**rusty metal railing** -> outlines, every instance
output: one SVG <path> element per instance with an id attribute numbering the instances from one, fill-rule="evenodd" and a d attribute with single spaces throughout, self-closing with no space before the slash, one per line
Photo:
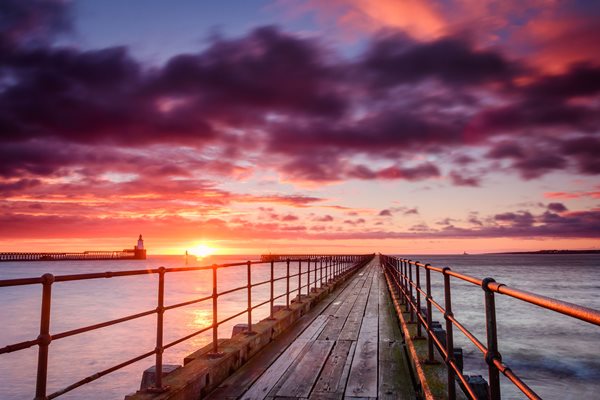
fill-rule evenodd
<path id="1" fill-rule="evenodd" d="M 421 337 L 423 327 L 427 333 L 428 347 L 428 356 L 426 362 L 435 363 L 433 351 L 435 345 L 444 359 L 447 369 L 448 399 L 454 400 L 456 396 L 454 381 L 458 380 L 468 398 L 479 399 L 474 389 L 462 373 L 454 356 L 453 326 L 457 328 L 482 353 L 488 367 L 489 384 L 487 398 L 493 400 L 499 400 L 501 396 L 499 374 L 501 373 L 521 391 L 528 399 L 542 399 L 503 362 L 498 347 L 495 294 L 501 294 L 596 325 L 600 327 L 600 311 L 514 288 L 497 282 L 492 278 L 481 279 L 453 271 L 448 267 L 441 268 L 403 258 L 381 255 L 381 262 L 390 286 L 406 307 L 411 322 L 417 324 L 417 338 Z M 485 314 L 487 338 L 486 345 L 454 317 L 452 310 L 451 277 L 482 287 L 485 306 Z M 432 297 L 431 284 L 431 271 L 443 275 L 444 307 Z M 446 327 L 445 344 L 436 336 L 432 321 L 432 307 L 440 311 L 444 317 Z M 421 285 L 420 270 L 425 270 L 425 291 Z M 426 309 L 421 308 L 422 296 L 426 300 Z M 413 269 L 416 275 L 413 281 Z"/>
<path id="2" fill-rule="evenodd" d="M 276 278 L 274 272 L 274 261 L 253 261 L 198 267 L 164 268 L 106 272 L 55 276 L 49 273 L 36 278 L 0 280 L 0 288 L 5 287 L 40 284 L 42 288 L 40 327 L 39 335 L 35 339 L 8 345 L 0 349 L 0 355 L 38 346 L 38 355 L 35 400 L 53 399 L 106 375 L 155 354 L 156 382 L 150 391 L 161 392 L 169 389 L 162 382 L 162 357 L 165 350 L 212 329 L 212 350 L 208 356 L 218 358 L 224 354 L 219 352 L 218 337 L 219 326 L 247 313 L 248 328 L 245 334 L 252 335 L 252 311 L 259 307 L 270 305 L 270 318 L 273 318 L 274 302 L 285 296 L 287 309 L 290 305 L 290 279 L 298 277 L 297 298 L 297 302 L 302 302 L 302 292 L 305 288 L 307 295 L 314 289 L 327 284 L 363 266 L 374 257 L 373 253 L 367 255 L 327 255 L 291 258 L 285 259 L 286 275 Z M 156 314 L 156 345 L 155 349 L 120 363 L 91 375 L 49 395 L 47 393 L 48 355 L 51 342 L 147 316 Z M 51 334 L 50 329 L 52 289 L 54 283 L 96 279 L 113 278 L 149 274 L 158 274 L 157 301 L 157 308 L 111 320 L 59 333 Z M 167 344 L 163 343 L 163 317 L 165 312 L 177 308 L 207 302 L 212 301 L 212 324 Z M 212 270 L 212 294 L 207 296 L 169 305 L 164 305 L 165 283 L 165 276 L 170 273 Z M 247 290 L 247 301 L 246 308 L 221 320 L 218 317 L 218 297 L 243 290 Z M 218 270 L 226 268 L 243 267 L 246 266 L 248 284 L 219 292 L 217 288 L 218 284 Z M 270 279 L 252 284 L 252 265 L 270 264 Z M 257 304 L 252 303 L 252 288 L 269 284 L 269 299 Z M 275 295 L 275 282 L 286 280 L 286 289 L 284 293 Z M 290 275 L 290 265 L 293 261 L 298 263 L 298 272 Z M 301 284 L 303 275 L 306 275 L 306 284 Z M 303 262 L 308 267 L 302 272 Z M 311 282 L 311 271 L 314 277 Z M 317 279 L 317 269 L 320 275 Z"/>

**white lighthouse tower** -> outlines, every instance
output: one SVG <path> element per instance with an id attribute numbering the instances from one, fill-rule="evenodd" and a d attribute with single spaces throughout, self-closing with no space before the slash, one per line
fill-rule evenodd
<path id="1" fill-rule="evenodd" d="M 140 233 L 137 244 L 134 248 L 134 258 L 137 259 L 146 259 L 146 250 L 145 250 L 142 236 Z"/>

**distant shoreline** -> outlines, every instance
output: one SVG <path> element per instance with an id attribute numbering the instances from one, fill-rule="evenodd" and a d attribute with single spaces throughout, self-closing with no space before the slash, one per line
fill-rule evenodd
<path id="1" fill-rule="evenodd" d="M 485 253 L 487 254 L 600 254 L 600 250 L 538 250 L 540 251 L 535 251 L 513 252 Z"/>

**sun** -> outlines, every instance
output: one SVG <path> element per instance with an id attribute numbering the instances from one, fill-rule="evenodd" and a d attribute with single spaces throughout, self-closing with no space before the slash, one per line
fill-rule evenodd
<path id="1" fill-rule="evenodd" d="M 189 253 L 197 257 L 203 258 L 212 255 L 217 250 L 203 243 L 194 247 L 189 250 Z"/>

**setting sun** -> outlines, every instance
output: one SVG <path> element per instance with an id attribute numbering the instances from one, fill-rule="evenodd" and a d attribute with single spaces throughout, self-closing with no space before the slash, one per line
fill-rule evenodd
<path id="1" fill-rule="evenodd" d="M 211 255 L 215 253 L 216 249 L 213 248 L 203 243 L 194 247 L 189 250 L 189 254 L 194 255 L 194 256 L 203 258 Z"/>

